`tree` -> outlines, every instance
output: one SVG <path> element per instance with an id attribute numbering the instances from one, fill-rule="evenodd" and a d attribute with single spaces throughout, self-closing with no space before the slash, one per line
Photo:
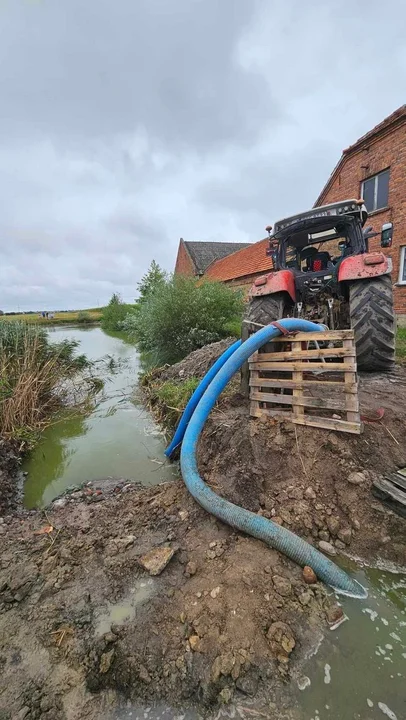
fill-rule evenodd
<path id="1" fill-rule="evenodd" d="M 137 285 L 139 296 L 137 302 L 142 303 L 146 301 L 155 291 L 166 283 L 168 279 L 168 275 L 159 265 L 155 260 L 152 260 L 151 264 L 146 274 L 142 277 L 141 281 Z"/>

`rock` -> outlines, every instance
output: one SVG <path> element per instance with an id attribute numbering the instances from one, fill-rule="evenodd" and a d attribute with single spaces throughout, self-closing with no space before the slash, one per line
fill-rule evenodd
<path id="1" fill-rule="evenodd" d="M 308 591 L 303 592 L 298 598 L 300 603 L 304 606 L 305 606 L 309 605 L 313 597 L 313 596 L 312 592 L 308 590 Z"/>
<path id="2" fill-rule="evenodd" d="M 3 525 L 4 523 L 5 522 L 3 517 L 0 517 L 0 525 Z"/>
<path id="3" fill-rule="evenodd" d="M 327 621 L 330 625 L 334 625 L 341 620 L 344 616 L 344 615 L 343 611 L 341 607 L 337 605 L 336 605 L 329 607 L 326 612 L 326 615 Z"/>
<path id="4" fill-rule="evenodd" d="M 209 543 L 209 548 L 212 549 L 216 547 L 217 543 L 216 541 L 213 541 Z"/>
<path id="5" fill-rule="evenodd" d="M 329 555 L 333 556 L 337 554 L 336 550 L 332 544 L 328 542 L 323 541 L 319 541 L 318 545 L 321 551 Z"/>
<path id="6" fill-rule="evenodd" d="M 338 532 L 340 528 L 340 522 L 339 518 L 335 516 L 332 516 L 327 518 L 326 523 L 329 530 L 332 535 L 337 535 Z"/>
<path id="7" fill-rule="evenodd" d="M 66 506 L 67 504 L 67 499 L 65 498 L 59 498 L 53 502 L 53 507 L 56 509 L 60 509 Z"/>
<path id="8" fill-rule="evenodd" d="M 139 559 L 139 563 L 153 576 L 159 575 L 165 568 L 174 555 L 175 553 L 175 549 L 168 547 L 159 547 L 151 550 Z"/>
<path id="9" fill-rule="evenodd" d="M 226 687 L 219 693 L 219 694 L 218 698 L 220 702 L 224 704 L 228 704 L 231 700 L 232 696 L 232 692 L 230 688 Z"/>
<path id="10" fill-rule="evenodd" d="M 24 720 L 30 712 L 30 708 L 27 706 L 23 706 L 17 714 L 16 716 L 16 720 Z"/>
<path id="11" fill-rule="evenodd" d="M 340 540 L 346 544 L 350 544 L 352 535 L 352 532 L 350 528 L 343 528 L 338 531 L 337 535 L 339 540 Z"/>
<path id="12" fill-rule="evenodd" d="M 360 528 L 360 521 L 359 523 L 358 519 L 354 518 L 352 521 L 352 526 L 353 524 L 354 529 L 359 530 Z"/>
<path id="13" fill-rule="evenodd" d="M 206 557 L 211 560 L 216 558 L 216 554 L 215 550 L 208 550 L 206 553 Z"/>
<path id="14" fill-rule="evenodd" d="M 179 512 L 179 516 L 182 521 L 188 520 L 189 514 L 186 510 L 182 510 L 180 511 Z"/>
<path id="15" fill-rule="evenodd" d="M 197 570 L 197 566 L 195 562 L 191 561 L 189 562 L 188 562 L 185 568 L 185 574 L 189 576 L 193 576 L 196 574 Z"/>
<path id="16" fill-rule="evenodd" d="M 231 675 L 233 668 L 235 664 L 235 660 L 231 652 L 229 652 L 220 656 L 220 662 L 219 667 L 221 675 L 227 676 Z"/>
<path id="17" fill-rule="evenodd" d="M 326 542 L 329 542 L 330 538 L 330 534 L 326 531 L 325 530 L 322 530 L 318 531 L 318 537 L 322 540 Z"/>
<path id="18" fill-rule="evenodd" d="M 194 652 L 198 651 L 199 648 L 200 638 L 198 635 L 193 635 L 189 637 L 189 643 L 191 648 Z"/>
<path id="19" fill-rule="evenodd" d="M 285 597 L 290 595 L 292 591 L 292 587 L 289 580 L 281 576 L 275 575 L 272 579 L 275 589 L 279 594 Z"/>
<path id="20" fill-rule="evenodd" d="M 146 684 L 150 684 L 151 682 L 151 678 L 147 670 L 144 665 L 140 665 L 138 673 L 140 680 Z"/>
<path id="21" fill-rule="evenodd" d="M 316 494 L 314 490 L 310 485 L 305 491 L 304 494 L 305 498 L 312 500 L 315 500 L 316 498 Z"/>
<path id="22" fill-rule="evenodd" d="M 103 674 L 107 673 L 110 668 L 113 659 L 114 653 L 114 649 L 113 649 L 108 652 L 104 653 L 103 653 L 100 659 L 99 671 L 102 675 Z"/>
<path id="23" fill-rule="evenodd" d="M 318 582 L 317 577 L 313 569 L 309 566 L 305 566 L 303 569 L 303 578 L 306 584 L 314 584 Z"/>
<path id="24" fill-rule="evenodd" d="M 295 646 L 295 639 L 292 630 L 286 623 L 280 622 L 274 622 L 270 627 L 267 634 L 267 638 L 270 643 L 271 650 L 280 662 L 287 662 L 291 653 Z"/>
<path id="25" fill-rule="evenodd" d="M 273 522 L 281 526 L 283 525 L 283 521 L 281 517 L 280 516 L 277 516 L 273 517 Z"/>
<path id="26" fill-rule="evenodd" d="M 347 477 L 347 481 L 351 484 L 356 485 L 360 485 L 365 482 L 366 478 L 366 475 L 362 472 L 353 472 Z"/>
<path id="27" fill-rule="evenodd" d="M 217 587 L 211 590 L 210 594 L 211 598 L 215 599 L 218 595 L 220 592 L 220 586 L 217 586 Z"/>
<path id="28" fill-rule="evenodd" d="M 346 547 L 345 542 L 344 544 L 341 540 L 337 539 L 334 544 L 337 549 L 342 550 L 344 550 Z"/>
<path id="29" fill-rule="evenodd" d="M 236 686 L 240 691 L 249 696 L 253 696 L 257 693 L 259 678 L 258 673 L 253 669 L 244 675 L 239 677 L 236 682 Z"/>

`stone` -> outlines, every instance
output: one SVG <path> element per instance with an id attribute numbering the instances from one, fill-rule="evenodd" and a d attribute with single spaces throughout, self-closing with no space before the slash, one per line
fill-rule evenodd
<path id="1" fill-rule="evenodd" d="M 354 518 L 352 521 L 352 526 L 353 524 L 354 529 L 359 530 L 360 528 L 360 523 L 358 519 Z"/>
<path id="2" fill-rule="evenodd" d="M 142 567 L 148 571 L 150 575 L 155 576 L 161 574 L 172 558 L 175 553 L 175 549 L 168 547 L 159 547 L 151 550 L 140 558 L 139 561 Z"/>
<path id="3" fill-rule="evenodd" d="M 146 684 L 150 684 L 151 682 L 151 678 L 147 670 L 144 665 L 140 665 L 138 673 L 140 680 Z"/>
<path id="4" fill-rule="evenodd" d="M 189 515 L 188 511 L 184 510 L 180 510 L 182 511 L 179 511 L 179 516 L 182 521 L 185 521 L 187 518 L 188 520 Z"/>
<path id="5" fill-rule="evenodd" d="M 337 535 L 339 540 L 340 540 L 346 544 L 346 545 L 350 544 L 352 536 L 352 532 L 350 528 L 343 528 L 338 531 Z"/>
<path id="6" fill-rule="evenodd" d="M 113 659 L 114 653 L 114 649 L 113 649 L 108 652 L 104 653 L 103 653 L 100 659 L 99 671 L 102 675 L 103 674 L 107 673 L 110 668 Z"/>
<path id="7" fill-rule="evenodd" d="M 257 692 L 259 679 L 258 673 L 253 670 L 244 675 L 239 677 L 236 682 L 236 686 L 240 691 L 246 695 L 250 696 L 254 696 Z"/>
<path id="8" fill-rule="evenodd" d="M 299 595 L 299 602 L 304 606 L 305 606 L 309 605 L 313 597 L 313 596 L 312 592 L 308 590 Z"/>
<path id="9" fill-rule="evenodd" d="M 282 662 L 286 662 L 288 659 L 296 644 L 293 632 L 287 624 L 282 622 L 274 622 L 270 627 L 267 634 L 267 638 L 270 644 L 272 653 Z"/>
<path id="10" fill-rule="evenodd" d="M 198 651 L 199 648 L 200 638 L 198 635 L 193 635 L 189 637 L 189 643 L 191 648 L 194 652 Z"/>
<path id="11" fill-rule="evenodd" d="M 351 484 L 356 485 L 360 485 L 365 482 L 366 478 L 365 474 L 362 472 L 353 472 L 347 477 L 347 481 Z"/>
<path id="12" fill-rule="evenodd" d="M 216 558 L 216 554 L 215 550 L 208 550 L 206 553 L 206 557 L 211 560 Z"/>
<path id="13" fill-rule="evenodd" d="M 218 698 L 220 702 L 224 704 L 228 704 L 231 700 L 232 696 L 232 692 L 230 688 L 226 687 L 219 693 L 219 694 Z"/>
<path id="14" fill-rule="evenodd" d="M 195 562 L 191 561 L 189 561 L 186 565 L 185 570 L 185 574 L 188 576 L 193 576 L 196 574 L 197 570 L 197 566 Z"/>
<path id="15" fill-rule="evenodd" d="M 326 554 L 333 556 L 337 554 L 337 552 L 333 545 L 331 543 L 323 541 L 319 541 L 318 545 L 321 551 Z"/>
<path id="16" fill-rule="evenodd" d="M 67 499 L 65 498 L 59 498 L 53 502 L 53 507 L 56 509 L 60 509 L 66 506 L 67 504 Z"/>
<path id="17" fill-rule="evenodd" d="M 326 523 L 330 533 L 333 535 L 337 535 L 338 532 L 340 528 L 340 522 L 339 518 L 335 516 L 332 516 L 327 518 Z"/>
<path id="18" fill-rule="evenodd" d="M 313 569 L 309 566 L 305 566 L 303 570 L 303 578 L 306 584 L 313 584 L 317 583 L 317 577 Z"/>
<path id="19" fill-rule="evenodd" d="M 320 530 L 319 532 L 318 530 L 318 537 L 322 540 L 326 542 L 329 542 L 330 540 L 330 533 L 324 530 Z"/>
<path id="20" fill-rule="evenodd" d="M 217 586 L 217 587 L 211 590 L 210 594 L 211 598 L 215 599 L 218 595 L 220 592 L 220 586 Z"/>
<path id="21" fill-rule="evenodd" d="M 314 490 L 310 485 L 305 491 L 304 494 L 305 498 L 312 500 L 315 500 L 316 498 L 316 494 Z"/>
<path id="22" fill-rule="evenodd" d="M 342 608 L 337 605 L 329 607 L 326 611 L 326 615 L 327 621 L 329 625 L 334 625 L 342 619 L 344 615 Z"/>
<path id="23" fill-rule="evenodd" d="M 220 656 L 220 673 L 225 676 L 231 675 L 233 668 L 235 664 L 235 660 L 232 653 L 228 652 Z"/>
<path id="24" fill-rule="evenodd" d="M 213 541 L 209 543 L 209 548 L 212 549 L 216 547 L 217 543 L 216 541 Z"/>
<path id="25" fill-rule="evenodd" d="M 345 542 L 344 544 L 341 540 L 337 539 L 334 544 L 336 548 L 340 550 L 344 550 L 346 547 Z"/>
<path id="26" fill-rule="evenodd" d="M 282 576 L 274 575 L 272 579 L 275 589 L 279 594 L 285 597 L 289 596 L 292 591 L 292 587 L 290 581 Z"/>

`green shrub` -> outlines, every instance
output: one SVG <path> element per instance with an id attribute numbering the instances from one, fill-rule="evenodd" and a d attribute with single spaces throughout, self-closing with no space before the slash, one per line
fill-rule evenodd
<path id="1" fill-rule="evenodd" d="M 177 422 L 191 396 L 197 387 L 200 381 L 198 378 L 192 377 L 180 383 L 176 383 L 172 381 L 165 382 L 159 387 L 154 389 L 152 395 L 158 402 L 164 412 L 165 422 L 168 426 L 174 426 Z"/>
<path id="2" fill-rule="evenodd" d="M 397 330 L 396 349 L 396 355 L 398 360 L 406 360 L 406 328 L 400 328 Z"/>
<path id="3" fill-rule="evenodd" d="M 94 322 L 93 318 L 92 317 L 89 312 L 85 311 L 79 311 L 77 317 L 76 322 L 80 324 L 86 324 Z"/>
<path id="4" fill-rule="evenodd" d="M 103 329 L 116 331 L 121 329 L 121 324 L 129 312 L 134 311 L 134 305 L 123 303 L 120 297 L 117 293 L 114 293 L 110 300 L 108 305 L 103 309 L 101 323 Z"/>
<path id="5" fill-rule="evenodd" d="M 234 290 L 221 283 L 206 280 L 197 282 L 194 278 L 174 276 L 155 289 L 154 293 L 141 304 L 135 319 L 125 321 L 127 331 L 131 332 L 141 351 L 154 359 L 154 364 L 174 363 L 180 360 L 192 351 L 229 335 L 231 322 L 235 330 L 241 320 L 243 309 L 243 301 L 242 292 Z"/>

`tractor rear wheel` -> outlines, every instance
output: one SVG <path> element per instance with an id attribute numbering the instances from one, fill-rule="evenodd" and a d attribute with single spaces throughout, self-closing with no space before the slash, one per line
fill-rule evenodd
<path id="1" fill-rule="evenodd" d="M 245 320 L 263 325 L 266 325 L 273 321 L 278 320 L 284 317 L 288 307 L 287 298 L 287 294 L 282 292 L 272 294 L 253 298 L 250 302 L 246 311 Z"/>
<path id="2" fill-rule="evenodd" d="M 384 275 L 371 279 L 351 282 L 349 286 L 349 307 L 351 327 L 354 329 L 358 369 L 368 371 L 382 371 L 391 368 L 395 361 L 395 341 L 396 325 L 393 307 L 393 296 L 391 275 Z"/>

